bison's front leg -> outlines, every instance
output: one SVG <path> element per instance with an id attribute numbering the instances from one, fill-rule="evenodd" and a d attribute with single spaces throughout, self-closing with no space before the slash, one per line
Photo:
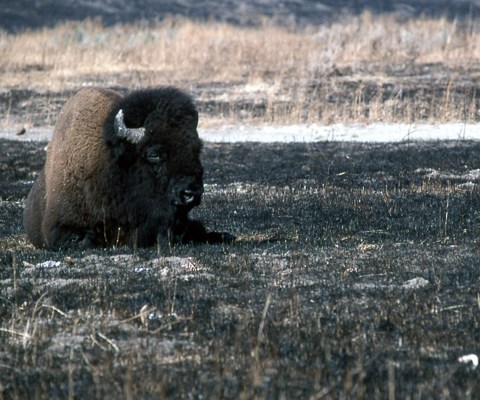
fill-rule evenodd
<path id="1" fill-rule="evenodd" d="M 203 224 L 199 221 L 189 219 L 186 215 L 181 215 L 176 218 L 173 231 L 172 230 L 174 242 L 183 244 L 192 243 L 207 243 L 211 244 L 224 243 L 229 243 L 235 241 L 235 236 L 225 232 L 207 232 Z"/>
<path id="2" fill-rule="evenodd" d="M 231 243 L 235 241 L 237 237 L 227 232 L 207 232 L 207 243 L 211 244 L 220 243 Z"/>
<path id="3" fill-rule="evenodd" d="M 192 220 L 188 220 L 186 229 L 184 235 L 182 239 L 182 243 L 187 243 L 191 242 L 196 243 L 208 243 L 210 244 L 227 243 L 233 242 L 236 238 L 235 236 L 230 234 L 226 232 L 207 232 L 204 226 L 200 221 Z"/>
<path id="4" fill-rule="evenodd" d="M 47 249 L 56 250 L 69 248 L 84 249 L 88 249 L 96 247 L 98 244 L 95 233 L 91 230 L 85 230 L 64 226 L 54 226 L 46 236 Z"/>

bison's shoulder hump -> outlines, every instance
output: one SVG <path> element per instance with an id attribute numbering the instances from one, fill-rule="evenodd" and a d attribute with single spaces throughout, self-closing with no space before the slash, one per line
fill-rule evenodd
<path id="1" fill-rule="evenodd" d="M 65 140 L 69 137 L 75 137 L 79 136 L 96 138 L 101 137 L 104 123 L 110 113 L 121 100 L 122 96 L 115 92 L 110 90 L 95 88 L 86 88 L 81 90 L 71 97 L 63 107 L 57 119 L 52 140 L 55 144 L 60 140 Z M 69 141 L 67 146 L 62 144 L 62 148 L 66 149 L 78 145 L 76 141 L 72 142 Z"/>
<path id="2" fill-rule="evenodd" d="M 77 103 L 79 102 L 98 105 L 100 103 L 117 103 L 121 100 L 122 96 L 116 92 L 111 90 L 100 88 L 84 88 L 77 92 L 70 100 L 72 102 Z"/>
<path id="3" fill-rule="evenodd" d="M 62 120 L 72 123 L 74 119 L 86 120 L 88 121 L 93 115 L 104 116 L 103 118 L 121 101 L 122 97 L 117 93 L 110 90 L 98 88 L 86 88 L 79 91 L 67 101 L 60 113 L 57 123 L 62 124 Z"/>

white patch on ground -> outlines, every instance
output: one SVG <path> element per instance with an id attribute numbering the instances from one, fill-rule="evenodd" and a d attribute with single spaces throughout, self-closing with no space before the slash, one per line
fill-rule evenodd
<path id="1" fill-rule="evenodd" d="M 415 172 L 422 174 L 427 178 L 440 179 L 454 181 L 476 181 L 480 180 L 480 169 L 470 170 L 462 174 L 456 174 L 441 172 L 431 168 L 425 168 L 423 169 L 417 169 Z"/>
<path id="2" fill-rule="evenodd" d="M 143 260 L 135 255 L 126 254 L 105 257 L 94 255 L 89 255 L 80 259 L 69 261 L 80 268 L 87 268 L 91 266 L 101 268 L 104 272 L 113 271 L 113 268 L 124 268 L 162 282 L 203 280 L 212 281 L 216 279 L 215 272 L 192 257 L 180 257 L 176 256 L 155 258 L 150 260 Z M 302 263 L 296 255 L 269 253 L 252 253 L 245 259 L 237 260 L 238 264 L 245 263 L 254 266 L 256 273 L 260 273 L 273 287 L 301 287 L 314 286 L 319 283 L 317 277 L 302 269 Z M 354 288 L 361 290 L 414 290 L 423 288 L 429 285 L 429 281 L 421 277 L 417 277 L 401 283 L 361 282 L 354 284 Z M 69 263 L 57 261 L 48 261 L 34 265 L 28 264 L 23 271 L 23 275 L 29 275 L 41 268 L 70 268 Z M 38 279 L 37 284 L 47 284 L 56 288 L 80 283 L 74 279 L 49 278 L 46 280 Z M 235 254 L 231 254 L 232 259 L 238 258 Z"/>
<path id="3" fill-rule="evenodd" d="M 143 272 L 148 270 L 153 271 L 156 276 L 162 280 L 176 279 L 184 281 L 188 281 L 202 279 L 213 280 L 216 276 L 212 273 L 207 272 L 205 267 L 192 257 L 160 257 L 136 265 L 135 272 Z"/>
<path id="4" fill-rule="evenodd" d="M 226 126 L 218 128 L 207 128 L 199 129 L 199 136 L 206 142 L 228 143 L 243 142 L 262 142 L 266 143 L 281 142 L 287 143 L 298 142 L 344 141 L 363 142 L 394 142 L 440 140 L 480 140 L 480 124 L 449 123 L 445 124 L 396 124 L 375 123 L 367 125 L 353 124 L 348 125 L 342 124 L 325 125 L 315 124 L 304 124 L 281 126 L 260 126 L 240 125 Z M 24 141 L 41 141 L 50 140 L 52 135 L 52 128 L 28 128 L 25 134 L 18 137 L 16 129 L 0 129 L 0 138 Z"/>
<path id="5" fill-rule="evenodd" d="M 112 263 L 116 265 L 120 268 L 129 268 L 137 273 L 152 274 L 158 279 L 163 280 L 177 279 L 185 281 L 202 278 L 213 279 L 214 275 L 207 272 L 205 268 L 196 260 L 192 257 L 180 257 L 176 256 L 166 257 L 160 257 L 145 261 L 134 255 L 126 254 L 121 254 L 108 257 L 101 257 L 94 255 L 87 256 L 79 260 L 80 264 L 97 263 L 101 265 L 108 265 Z"/>
<path id="6" fill-rule="evenodd" d="M 23 263 L 24 268 L 23 273 L 29 274 L 34 272 L 35 270 L 48 269 L 55 269 L 63 267 L 67 266 L 66 265 L 66 264 L 59 261 L 48 260 L 40 263 L 35 264 L 31 264 L 26 262 Z"/>
<path id="7" fill-rule="evenodd" d="M 60 332 L 51 339 L 50 343 L 49 350 L 52 354 L 56 354 L 63 351 L 73 349 L 77 350 L 82 348 L 82 344 L 89 338 L 82 335 L 77 335 L 70 333 L 64 332 Z"/>
<path id="8" fill-rule="evenodd" d="M 166 257 L 160 257 L 149 260 L 144 260 L 133 254 L 123 254 L 104 257 L 99 255 L 91 254 L 79 259 L 73 259 L 62 261 L 47 261 L 35 264 L 24 263 L 24 268 L 22 271 L 22 276 L 28 276 L 35 275 L 38 271 L 48 268 L 50 273 L 54 274 L 59 271 L 70 268 L 86 269 L 93 268 L 100 270 L 105 274 L 114 273 L 116 269 L 127 269 L 139 274 L 146 274 L 147 276 L 160 281 L 172 281 L 176 280 L 187 281 L 202 279 L 211 280 L 215 279 L 214 273 L 210 272 L 193 257 L 180 257 L 176 256 Z M 50 277 L 47 279 L 37 278 L 36 284 L 47 285 L 58 288 L 74 284 L 80 284 L 80 279 L 72 279 L 54 278 Z"/>
<path id="9" fill-rule="evenodd" d="M 469 355 L 465 355 L 458 358 L 458 362 L 470 365 L 471 369 L 476 369 L 479 363 L 479 359 L 477 355 L 475 354 L 467 354 Z"/>
<path id="10" fill-rule="evenodd" d="M 41 127 L 37 128 L 27 128 L 25 134 L 21 135 L 18 135 L 18 129 L 14 129 L 10 128 L 0 129 L 0 138 L 5 139 L 23 141 L 45 141 L 50 140 L 52 136 L 53 130 L 52 128 Z"/>
<path id="11" fill-rule="evenodd" d="M 414 290 L 423 288 L 429 285 L 430 283 L 429 281 L 421 277 L 417 277 L 409 280 L 401 284 L 384 284 L 372 282 L 364 283 L 358 283 L 354 284 L 354 288 L 360 290 L 370 289 L 379 290 Z"/>
<path id="12" fill-rule="evenodd" d="M 85 331 L 80 334 L 74 334 L 66 332 L 60 332 L 50 339 L 49 351 L 55 354 L 76 350 L 78 351 L 84 347 L 93 347 L 98 346 L 105 350 L 112 350 L 124 354 L 139 348 L 151 348 L 162 360 L 162 362 L 172 364 L 179 362 L 183 359 L 187 359 L 191 355 L 179 356 L 176 350 L 180 345 L 187 349 L 192 350 L 192 346 L 186 341 L 177 339 L 173 340 L 165 338 L 137 338 L 131 337 L 136 334 L 138 329 L 131 324 L 122 323 L 115 320 L 103 320 L 103 327 L 97 326 L 90 332 Z M 113 326 L 129 335 L 127 339 L 112 339 L 100 332 L 109 326 Z"/>
<path id="13" fill-rule="evenodd" d="M 50 260 L 48 261 L 42 262 L 34 265 L 35 268 L 53 268 L 60 267 L 62 263 L 60 261 L 56 261 Z"/>
<path id="14" fill-rule="evenodd" d="M 226 194 L 224 195 L 245 194 L 258 193 L 258 191 L 262 187 L 258 184 L 253 184 L 241 182 L 234 182 L 225 185 L 213 184 L 204 184 L 204 188 L 206 192 L 216 192 Z"/>
<path id="15" fill-rule="evenodd" d="M 480 125 L 472 124 L 453 123 L 436 125 L 430 124 L 392 124 L 374 123 L 376 124 L 362 125 L 358 124 L 348 125 L 341 124 L 327 125 L 312 124 L 308 125 L 270 126 L 257 127 L 245 125 L 239 126 L 228 126 L 212 129 L 199 129 L 200 138 L 207 142 L 221 142 L 225 143 L 242 142 L 262 142 L 266 143 L 277 142 L 310 142 L 333 141 L 374 142 L 393 142 L 439 140 L 460 140 L 471 139 L 480 140 Z"/>
<path id="16" fill-rule="evenodd" d="M 303 287 L 308 287 L 318 285 L 318 277 L 316 276 L 317 270 L 312 275 L 311 271 L 307 271 L 302 268 L 302 262 L 298 255 L 286 254 L 278 254 L 266 252 L 261 254 L 251 254 L 248 261 L 255 266 L 256 271 L 261 273 L 266 281 L 274 287 L 282 288 Z"/>

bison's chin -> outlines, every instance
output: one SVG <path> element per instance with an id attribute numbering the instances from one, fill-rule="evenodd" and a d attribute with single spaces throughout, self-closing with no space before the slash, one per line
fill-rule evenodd
<path id="1" fill-rule="evenodd" d="M 189 190 L 184 190 L 177 195 L 172 198 L 171 204 L 178 210 L 185 212 L 189 211 L 195 207 L 200 205 L 201 201 L 202 193 L 196 192 Z"/>
<path id="2" fill-rule="evenodd" d="M 194 208 L 199 205 L 200 205 L 200 201 L 197 202 L 189 204 L 185 204 L 176 202 L 172 202 L 172 207 L 173 205 L 176 214 L 182 213 L 186 214 L 192 210 Z"/>

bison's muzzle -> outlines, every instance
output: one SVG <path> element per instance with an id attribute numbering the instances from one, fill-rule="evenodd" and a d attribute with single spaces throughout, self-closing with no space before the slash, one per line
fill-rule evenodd
<path id="1" fill-rule="evenodd" d="M 174 184 L 171 190 L 172 198 L 172 204 L 177 207 L 186 207 L 190 209 L 196 206 L 200 205 L 204 189 L 203 188 L 203 183 L 199 183 L 185 184 L 183 179 Z"/>

